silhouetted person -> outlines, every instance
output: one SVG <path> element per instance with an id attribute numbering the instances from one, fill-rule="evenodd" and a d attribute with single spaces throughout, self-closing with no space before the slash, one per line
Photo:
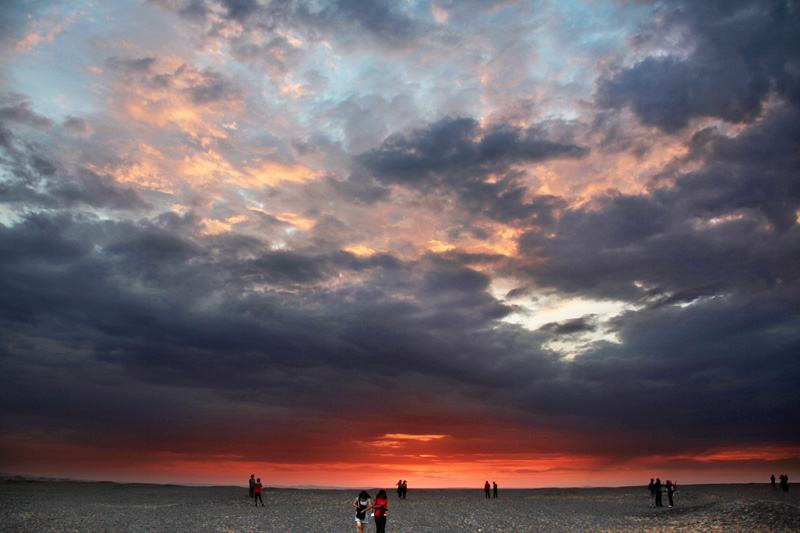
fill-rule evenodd
<path id="1" fill-rule="evenodd" d="M 249 482 L 249 497 L 252 498 L 254 497 L 254 487 L 256 482 L 253 474 L 252 473 Z M 774 475 L 773 477 L 773 485 L 774 483 Z"/>
<path id="2" fill-rule="evenodd" d="M 648 488 L 650 493 L 650 506 L 653 507 L 655 506 L 655 485 L 654 480 L 655 479 L 651 478 Z"/>
<path id="3" fill-rule="evenodd" d="M 498 486 L 496 482 L 493 482 L 493 497 L 496 498 L 498 497 Z"/>
<path id="4" fill-rule="evenodd" d="M 656 478 L 656 481 L 654 486 L 655 492 L 655 503 L 656 507 L 663 507 L 662 498 L 662 484 L 660 478 Z"/>
<path id="5" fill-rule="evenodd" d="M 673 507 L 673 499 L 674 487 L 669 479 L 666 482 L 666 487 L 668 498 L 668 503 L 669 507 Z"/>
<path id="6" fill-rule="evenodd" d="M 783 490 L 784 491 L 788 492 L 789 488 L 788 475 L 781 475 L 780 478 L 780 485 Z"/>
<path id="7" fill-rule="evenodd" d="M 485 494 L 485 498 L 489 499 L 490 497 L 491 499 L 490 490 L 491 492 L 491 487 L 488 481 L 488 479 L 485 483 L 484 488 Z"/>
<path id="8" fill-rule="evenodd" d="M 386 492 L 381 489 L 378 493 L 372 506 L 374 510 L 374 515 L 376 527 L 376 533 L 385 533 L 388 507 L 388 498 Z"/>
<path id="9" fill-rule="evenodd" d="M 773 490 L 777 491 L 776 479 L 774 475 L 771 475 L 770 479 L 771 483 L 771 486 Z"/>
<path id="10" fill-rule="evenodd" d="M 257 508 L 259 501 L 261 504 L 261 506 L 264 506 L 262 495 L 262 485 L 258 477 L 254 486 L 254 497 L 255 505 Z"/>

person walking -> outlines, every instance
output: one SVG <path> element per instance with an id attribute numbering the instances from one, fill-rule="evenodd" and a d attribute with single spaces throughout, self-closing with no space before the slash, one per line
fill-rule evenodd
<path id="1" fill-rule="evenodd" d="M 260 501 L 262 508 L 264 505 L 262 495 L 262 485 L 259 477 L 255 482 L 254 489 L 254 496 L 255 506 L 257 507 Z"/>
<path id="2" fill-rule="evenodd" d="M 250 498 L 254 498 L 254 487 L 256 482 L 255 481 L 254 474 L 251 474 L 251 476 L 249 480 L 249 496 Z M 774 475 L 773 477 L 773 485 L 774 483 Z"/>
<path id="3" fill-rule="evenodd" d="M 401 479 L 400 479 L 397 484 L 397 491 L 398 499 L 402 499 L 403 484 L 403 480 Z"/>
<path id="4" fill-rule="evenodd" d="M 357 529 L 357 533 L 364 533 L 366 525 L 368 524 L 367 512 L 371 507 L 371 500 L 370 496 L 366 491 L 362 490 L 352 505 L 356 508 L 355 519 Z"/>
<path id="5" fill-rule="evenodd" d="M 386 522 L 387 518 L 387 513 L 389 506 L 388 498 L 385 490 L 381 489 L 378 493 L 372 506 L 374 510 L 374 516 L 376 528 L 376 533 L 385 533 Z"/>
<path id="6" fill-rule="evenodd" d="M 494 498 L 498 498 L 498 486 L 496 482 L 493 482 L 493 496 Z"/>
<path id="7" fill-rule="evenodd" d="M 484 488 L 485 494 L 485 498 L 489 499 L 490 497 L 491 499 L 490 493 L 491 487 L 488 481 L 488 479 L 485 483 Z"/>
<path id="8" fill-rule="evenodd" d="M 407 496 L 408 486 L 407 480 L 403 480 L 402 483 L 402 499 L 405 500 Z"/>
<path id="9" fill-rule="evenodd" d="M 654 480 L 655 479 L 651 478 L 648 488 L 650 493 L 650 507 L 655 507 L 655 485 Z"/>

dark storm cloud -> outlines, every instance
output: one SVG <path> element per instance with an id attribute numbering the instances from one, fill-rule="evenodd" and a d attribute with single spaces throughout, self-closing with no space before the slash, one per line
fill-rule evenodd
<path id="1" fill-rule="evenodd" d="M 423 191 L 438 190 L 444 192 L 452 189 L 471 211 L 484 213 L 498 220 L 507 221 L 522 218 L 535 218 L 546 225 L 553 221 L 553 210 L 564 206 L 563 201 L 555 197 L 539 196 L 532 202 L 525 202 L 526 188 L 517 185 L 517 174 L 510 169 L 511 165 L 561 158 L 578 158 L 587 155 L 587 149 L 571 143 L 551 141 L 540 128 L 524 129 L 506 126 L 483 128 L 472 118 L 442 119 L 424 129 L 415 130 L 411 136 L 393 135 L 386 139 L 379 148 L 360 155 L 358 160 L 384 185 L 394 184 Z M 488 180 L 492 174 L 502 176 L 494 182 Z"/>
<path id="2" fill-rule="evenodd" d="M 594 315 L 588 315 L 586 316 L 561 322 L 553 322 L 543 325 L 540 329 L 554 333 L 557 335 L 569 335 L 578 333 L 591 332 L 597 330 L 595 323 L 596 321 Z"/>
<path id="3" fill-rule="evenodd" d="M 797 280 L 793 265 L 798 250 L 796 213 L 800 206 L 800 184 L 795 173 L 800 166 L 800 131 L 797 112 L 778 108 L 773 113 L 735 138 L 718 138 L 699 149 L 706 163 L 701 169 L 674 176 L 674 185 L 658 188 L 648 195 L 620 195 L 608 197 L 599 210 L 573 209 L 565 211 L 556 225 L 552 239 L 535 230 L 519 240 L 523 249 L 532 251 L 545 260 L 530 270 L 539 283 L 551 284 L 569 292 L 586 292 L 625 299 L 644 294 L 633 282 L 639 282 L 646 287 L 659 287 L 668 292 L 718 285 L 723 292 L 728 286 L 740 289 Z"/>
<path id="4" fill-rule="evenodd" d="M 761 114 L 765 100 L 772 91 L 796 105 L 800 102 L 800 79 L 796 67 L 786 68 L 800 63 L 800 38 L 796 29 L 800 24 L 800 12 L 794 4 L 781 1 L 762 2 L 742 1 L 738 2 L 683 2 L 669 3 L 663 21 L 666 29 L 685 26 L 690 28 L 693 50 L 688 57 L 668 56 L 650 57 L 601 81 L 598 86 L 597 101 L 602 106 L 618 108 L 628 105 L 643 123 L 656 126 L 667 132 L 674 132 L 686 127 L 691 119 L 699 117 L 716 117 L 732 123 L 751 122 Z"/>

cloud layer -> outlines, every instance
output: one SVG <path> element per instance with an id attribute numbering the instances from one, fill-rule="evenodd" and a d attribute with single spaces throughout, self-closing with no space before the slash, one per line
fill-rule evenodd
<path id="1" fill-rule="evenodd" d="M 418 485 L 457 485 L 498 472 L 505 486 L 578 483 L 592 472 L 693 471 L 698 481 L 741 480 L 762 468 L 797 468 L 797 442 L 800 269 L 800 67 L 797 6 L 790 2 L 594 3 L 580 9 L 525 2 L 260 2 L 253 0 L 154 0 L 77 8 L 60 2 L 11 2 L 0 20 L 0 378 L 2 386 L 2 470 L 27 473 L 132 479 L 233 481 L 256 466 L 280 484 L 368 484 L 416 471 Z M 381 465 L 366 475 L 363 464 Z"/>

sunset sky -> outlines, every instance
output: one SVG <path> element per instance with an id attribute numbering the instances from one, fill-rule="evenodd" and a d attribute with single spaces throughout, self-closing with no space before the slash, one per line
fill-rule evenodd
<path id="1" fill-rule="evenodd" d="M 656 475 L 683 483 L 768 481 L 770 474 L 800 477 L 800 83 L 800 2 L 794 0 L 95 0 L 4 0 L 0 15 L 0 473 L 122 481 L 244 484 L 252 473 L 274 486 L 385 487 L 407 478 L 411 487 L 478 487 L 488 480 L 509 487 L 645 484 Z"/>

